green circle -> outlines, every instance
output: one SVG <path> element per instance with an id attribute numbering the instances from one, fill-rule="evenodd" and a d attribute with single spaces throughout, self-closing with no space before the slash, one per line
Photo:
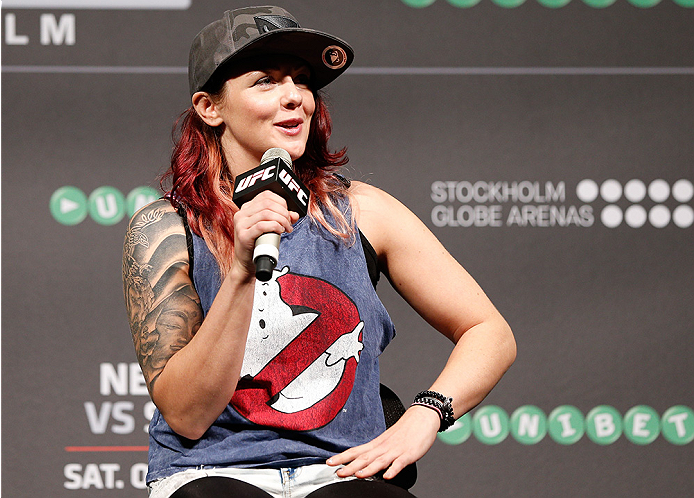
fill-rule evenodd
<path id="1" fill-rule="evenodd" d="M 511 417 L 511 434 L 519 443 L 529 445 L 536 444 L 544 438 L 547 432 L 547 418 L 544 412 L 538 407 L 531 405 L 524 405 L 515 410 Z"/>
<path id="2" fill-rule="evenodd" d="M 595 8 L 605 8 L 610 6 L 614 4 L 616 0 L 583 0 L 584 3 L 589 6 Z"/>
<path id="3" fill-rule="evenodd" d="M 51 213 L 56 221 L 64 225 L 72 226 L 81 223 L 86 217 L 88 213 L 88 204 L 86 195 L 79 188 L 71 186 L 64 186 L 55 191 L 51 197 L 49 205 Z"/>
<path id="4" fill-rule="evenodd" d="M 584 418 L 582 412 L 576 407 L 569 405 L 563 405 L 554 409 L 549 415 L 548 430 L 551 438 L 556 442 L 560 444 L 567 445 L 574 444 L 582 438 L 585 432 Z"/>
<path id="5" fill-rule="evenodd" d="M 646 405 L 638 405 L 630 409 L 624 416 L 624 433 L 627 439 L 635 444 L 642 445 L 646 445 L 652 443 L 658 436 L 660 432 L 660 418 L 658 413 L 652 408 Z"/>
<path id="6" fill-rule="evenodd" d="M 682 7 L 689 8 L 694 8 L 694 0 L 674 0 L 675 3 Z"/>
<path id="7" fill-rule="evenodd" d="M 642 8 L 650 8 L 658 4 L 662 0 L 628 0 L 631 4 L 637 7 Z"/>
<path id="8" fill-rule="evenodd" d="M 114 187 L 104 186 L 96 189 L 89 195 L 89 211 L 92 218 L 96 222 L 103 225 L 112 225 L 117 223 L 125 216 L 125 201 L 121 192 Z"/>
<path id="9" fill-rule="evenodd" d="M 450 445 L 459 445 L 466 441 L 470 436 L 472 432 L 472 423 L 470 414 L 466 413 L 464 416 L 456 420 L 454 424 L 445 431 L 438 434 L 438 439 L 444 443 Z"/>
<path id="10" fill-rule="evenodd" d="M 418 8 L 422 8 L 427 7 L 433 4 L 436 0 L 402 0 L 405 4 L 411 7 Z"/>
<path id="11" fill-rule="evenodd" d="M 159 191 L 151 187 L 145 186 L 134 188 L 127 196 L 125 201 L 128 215 L 130 218 L 141 208 L 162 196 Z"/>
<path id="12" fill-rule="evenodd" d="M 507 413 L 500 407 L 493 405 L 487 405 L 477 410 L 473 418 L 473 431 L 477 439 L 484 444 L 493 445 L 498 444 L 504 440 L 508 435 L 509 431 L 509 419 Z"/>
<path id="13" fill-rule="evenodd" d="M 566 6 L 572 0 L 538 0 L 539 3 L 544 6 L 550 8 L 560 8 Z"/>
<path id="14" fill-rule="evenodd" d="M 524 0 L 492 0 L 494 4 L 501 7 L 508 8 L 513 8 L 517 7 L 521 5 L 526 1 Z"/>
<path id="15" fill-rule="evenodd" d="M 614 443 L 621 435 L 623 430 L 622 417 L 620 413 L 614 408 L 608 405 L 601 405 L 592 409 L 586 416 L 586 432 L 589 438 L 594 442 L 601 445 L 608 445 Z"/>
<path id="16" fill-rule="evenodd" d="M 671 443 L 678 445 L 684 445 L 694 441 L 694 412 L 691 408 L 682 405 L 678 405 L 670 408 L 664 413 L 661 419 L 661 429 L 664 438 Z"/>
<path id="17" fill-rule="evenodd" d="M 447 0 L 449 4 L 450 4 L 456 7 L 463 8 L 467 8 L 472 7 L 478 4 L 481 0 Z"/>

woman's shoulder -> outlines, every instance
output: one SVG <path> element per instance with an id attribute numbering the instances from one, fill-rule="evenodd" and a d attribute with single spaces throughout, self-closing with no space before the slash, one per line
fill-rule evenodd
<path id="1" fill-rule="evenodd" d="M 351 193 L 355 195 L 371 195 L 376 194 L 379 192 L 384 192 L 384 191 L 375 186 L 365 182 L 361 181 L 354 180 L 350 180 L 350 184 L 349 188 Z"/>
<path id="2" fill-rule="evenodd" d="M 188 264 L 188 253 L 185 226 L 183 219 L 167 199 L 159 199 L 143 207 L 135 213 L 129 222 L 124 241 L 124 260 L 133 263 L 144 264 L 150 267 L 165 268 L 182 264 Z"/>
<path id="3" fill-rule="evenodd" d="M 380 256 L 392 243 L 393 232 L 399 224 L 406 223 L 411 219 L 417 219 L 410 210 L 394 197 L 378 187 L 366 183 L 354 181 L 350 188 L 350 195 L 357 225 L 369 240 Z"/>
<path id="4" fill-rule="evenodd" d="M 351 199 L 355 203 L 357 208 L 368 209 L 375 209 L 398 203 L 396 199 L 385 191 L 373 185 L 359 181 L 352 181 L 350 187 L 349 191 Z"/>
<path id="5" fill-rule="evenodd" d="M 185 233 L 183 220 L 177 211 L 167 199 L 162 198 L 154 201 L 140 208 L 131 218 L 128 225 L 128 232 L 137 231 L 137 232 L 166 229 L 168 231 Z"/>
<path id="6" fill-rule="evenodd" d="M 160 198 L 145 205 L 136 211 L 130 220 L 130 224 L 139 219 L 157 214 L 176 213 L 176 211 L 169 200 L 164 198 Z"/>
<path id="7" fill-rule="evenodd" d="M 353 181 L 349 191 L 351 200 L 354 206 L 358 222 L 378 223 L 383 224 L 399 216 L 413 216 L 410 210 L 402 203 L 392 195 L 377 187 L 367 183 L 357 181 Z"/>

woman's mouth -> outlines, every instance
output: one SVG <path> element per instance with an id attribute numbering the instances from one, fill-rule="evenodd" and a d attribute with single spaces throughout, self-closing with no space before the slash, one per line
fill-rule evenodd
<path id="1" fill-rule="evenodd" d="M 299 119 L 293 119 L 277 123 L 274 125 L 278 128 L 284 133 L 288 135 L 292 136 L 296 135 L 300 133 L 302 128 L 303 120 Z"/>

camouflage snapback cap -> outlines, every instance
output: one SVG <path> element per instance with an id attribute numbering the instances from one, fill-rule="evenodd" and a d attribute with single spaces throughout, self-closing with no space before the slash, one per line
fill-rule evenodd
<path id="1" fill-rule="evenodd" d="M 240 8 L 225 12 L 222 18 L 209 24 L 198 33 L 191 46 L 188 71 L 190 91 L 191 95 L 200 90 L 215 76 L 220 68 L 229 62 L 243 58 L 260 55 L 274 54 L 298 56 L 311 66 L 315 89 L 325 86 L 344 72 L 351 63 L 354 56 L 352 48 L 344 41 L 331 35 L 314 30 L 301 27 L 296 19 L 288 12 L 280 7 L 270 6 Z"/>

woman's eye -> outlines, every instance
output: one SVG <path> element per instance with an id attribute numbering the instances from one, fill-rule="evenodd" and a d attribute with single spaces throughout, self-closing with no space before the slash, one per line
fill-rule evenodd
<path id="1" fill-rule="evenodd" d="M 300 74 L 294 77 L 294 81 L 296 85 L 300 85 L 308 87 L 310 86 L 311 80 L 310 76 L 307 74 Z"/>
<path id="2" fill-rule="evenodd" d="M 258 85 L 267 85 L 272 83 L 272 80 L 270 76 L 263 76 L 257 80 L 255 84 Z"/>

